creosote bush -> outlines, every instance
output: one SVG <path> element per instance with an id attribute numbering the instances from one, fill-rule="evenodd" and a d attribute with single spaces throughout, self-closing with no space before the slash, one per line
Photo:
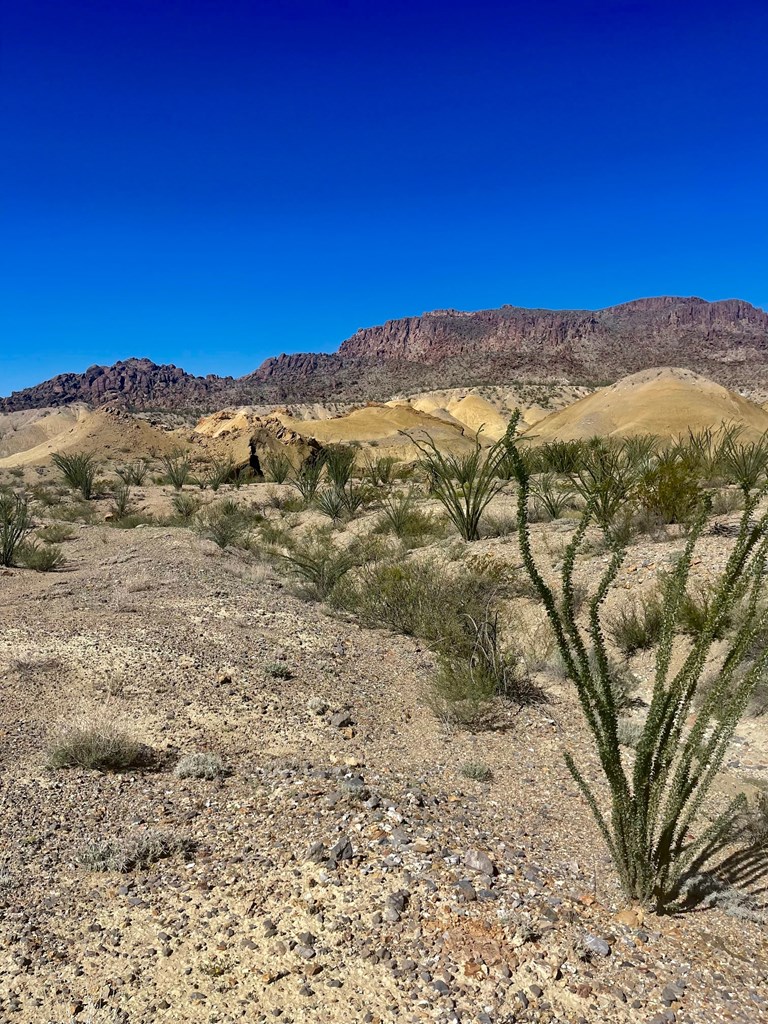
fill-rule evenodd
<path id="1" fill-rule="evenodd" d="M 624 561 L 625 551 L 611 536 L 611 518 L 599 492 L 589 493 L 587 507 L 563 557 L 559 596 L 545 580 L 531 549 L 527 506 L 531 480 L 513 444 L 509 445 L 519 485 L 518 532 L 523 561 L 546 609 L 568 677 L 574 684 L 587 725 L 591 731 L 610 800 L 610 812 L 603 810 L 601 796 L 587 781 L 571 753 L 566 754 L 566 764 L 588 804 L 611 853 L 626 896 L 664 912 L 686 900 L 685 887 L 730 838 L 746 803 L 742 794 L 708 824 L 701 824 L 701 810 L 722 764 L 733 732 L 768 664 L 768 644 L 743 672 L 746 654 L 768 625 L 768 610 L 761 603 L 768 550 L 768 513 L 756 514 L 766 492 L 748 493 L 738 532 L 724 568 L 715 583 L 698 632 L 684 642 L 681 661 L 673 659 L 679 635 L 680 609 L 684 600 L 696 547 L 706 522 L 708 506 L 704 501 L 691 525 L 685 548 L 664 588 L 662 625 L 656 650 L 653 690 L 631 764 L 623 759 L 619 727 L 621 716 L 615 697 L 600 611 Z M 589 600 L 586 626 L 579 623 L 573 609 L 574 565 L 588 527 L 596 517 L 603 527 L 612 556 Z M 717 659 L 718 676 L 701 702 L 694 724 L 687 723 L 712 657 Z M 722 650 L 712 650 L 739 601 L 743 605 L 737 624 Z"/>

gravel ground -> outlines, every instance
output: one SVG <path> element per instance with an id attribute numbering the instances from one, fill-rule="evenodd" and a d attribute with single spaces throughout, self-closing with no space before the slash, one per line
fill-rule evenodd
<path id="1" fill-rule="evenodd" d="M 365 628 L 297 599 L 274 572 L 248 553 L 223 551 L 187 530 L 153 527 L 124 530 L 76 524 L 62 572 L 0 571 L 0 949 L 0 1024 L 8 1022 L 307 1022 L 625 1022 L 696 1024 L 768 1021 L 768 943 L 761 927 L 713 908 L 664 919 L 625 905 L 595 827 L 562 762 L 566 745 L 592 773 L 596 768 L 573 695 L 560 681 L 544 678 L 547 703 L 502 714 L 494 729 L 477 734 L 447 730 L 425 706 L 425 683 L 433 662 L 430 652 L 415 640 Z M 93 708 L 128 727 L 154 754 L 148 768 L 115 774 L 45 768 L 45 743 L 57 725 Z M 184 848 L 152 865 L 123 872 L 87 870 L 78 857 L 92 842 L 138 837 L 159 829 Z M 765 729 L 754 719 L 741 727 L 723 786 L 768 779 Z M 668 559 L 670 545 L 646 543 L 634 550 L 621 579 L 627 587 L 643 586 Z M 216 780 L 181 778 L 173 772 L 180 757 L 198 751 L 221 755 L 229 774 Z M 481 541 L 477 552 L 516 561 L 513 541 Z M 468 761 L 484 762 L 493 774 L 490 782 L 467 780 L 460 769 Z M 706 574 L 724 557 L 720 539 L 705 545 L 700 570 Z M 536 530 L 557 559 L 560 526 Z M 602 561 L 597 555 L 583 570 L 592 574 Z"/>

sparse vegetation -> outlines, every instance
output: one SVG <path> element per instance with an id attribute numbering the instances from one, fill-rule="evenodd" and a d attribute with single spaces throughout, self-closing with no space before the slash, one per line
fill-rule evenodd
<path id="1" fill-rule="evenodd" d="M 177 491 L 181 491 L 185 485 L 190 481 L 191 471 L 191 467 L 188 457 L 182 453 L 177 453 L 172 455 L 164 457 L 162 463 L 165 474 L 165 480 Z"/>
<path id="2" fill-rule="evenodd" d="M 640 650 L 648 649 L 657 643 L 662 632 L 664 607 L 660 598 L 656 594 L 623 604 L 606 623 L 608 634 L 617 647 L 626 657 L 630 657 Z"/>
<path id="3" fill-rule="evenodd" d="M 174 774 L 180 778 L 186 778 L 205 779 L 211 781 L 227 775 L 225 764 L 219 755 L 207 752 L 196 752 L 185 755 L 179 759 L 174 769 Z"/>
<path id="4" fill-rule="evenodd" d="M 37 538 L 43 542 L 49 544 L 59 544 L 70 540 L 74 538 L 75 532 L 70 528 L 62 524 L 52 524 L 37 530 Z"/>
<path id="5" fill-rule="evenodd" d="M 148 472 L 148 463 L 144 460 L 139 459 L 116 469 L 116 474 L 123 482 L 127 487 L 136 486 L 143 486 Z"/>
<path id="6" fill-rule="evenodd" d="M 768 512 L 752 522 L 763 493 L 748 495 L 736 542 L 713 588 L 698 632 L 692 637 L 683 662 L 672 669 L 674 645 L 696 545 L 706 522 L 707 505 L 703 505 L 691 527 L 686 547 L 665 587 L 662 628 L 657 648 L 653 691 L 632 766 L 626 766 L 621 755 L 618 723 L 620 719 L 600 615 L 601 607 L 623 563 L 624 550 L 611 540 L 611 558 L 589 603 L 586 634 L 573 612 L 573 570 L 589 522 L 597 515 L 610 540 L 610 517 L 598 491 L 589 495 L 587 508 L 563 558 L 559 601 L 542 575 L 531 548 L 527 507 L 530 482 L 526 467 L 511 446 L 519 484 L 519 537 L 524 563 L 546 609 L 568 677 L 572 680 L 592 735 L 610 797 L 610 814 L 603 812 L 599 791 L 587 782 L 570 751 L 566 756 L 567 765 L 592 811 L 610 851 L 626 896 L 664 911 L 682 899 L 682 887 L 726 841 L 744 807 L 744 797 L 738 797 L 708 825 L 696 830 L 702 807 L 725 756 L 730 739 L 768 662 L 766 647 L 743 675 L 738 674 L 752 639 L 766 628 L 768 612 L 759 605 L 768 550 Z M 721 661 L 718 678 L 702 702 L 694 725 L 686 731 L 686 723 L 715 643 L 742 596 L 746 605 Z"/>
<path id="7" fill-rule="evenodd" d="M 461 772 L 464 777 L 471 780 L 486 783 L 491 781 L 493 777 L 493 773 L 489 766 L 482 762 L 470 761 L 463 764 L 461 768 Z"/>
<path id="8" fill-rule="evenodd" d="M 195 846 L 188 840 L 174 835 L 170 832 L 156 829 L 152 829 L 124 839 L 102 840 L 88 843 L 77 854 L 78 864 L 91 871 L 110 871 L 126 873 L 138 868 L 144 869 L 158 861 L 179 853 L 187 856 L 193 852 Z"/>
<path id="9" fill-rule="evenodd" d="M 62 567 L 66 561 L 64 554 L 60 547 L 50 544 L 39 544 L 33 541 L 26 541 L 18 550 L 18 559 L 23 566 L 38 572 L 52 572 Z"/>
<path id="10" fill-rule="evenodd" d="M 264 474 L 266 479 L 277 484 L 282 484 L 286 482 L 293 471 L 293 467 L 290 459 L 284 452 L 280 451 L 266 453 L 262 460 Z"/>

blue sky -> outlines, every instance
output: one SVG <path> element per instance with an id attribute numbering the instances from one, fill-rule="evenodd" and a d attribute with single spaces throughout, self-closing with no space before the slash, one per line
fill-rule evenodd
<path id="1" fill-rule="evenodd" d="M 768 4 L 755 2 L 643 2 L 631 0 L 442 3 L 369 0 L 245 2 L 241 0 L 27 0 L 5 8 L 2 41 L 2 116 L 0 178 L 5 233 L 0 258 L 0 395 L 62 372 L 140 354 L 198 372 L 243 374 L 280 351 L 332 350 L 357 328 L 435 308 L 475 309 L 502 305 L 596 308 L 649 294 L 696 294 L 708 299 L 738 297 L 768 307 Z"/>

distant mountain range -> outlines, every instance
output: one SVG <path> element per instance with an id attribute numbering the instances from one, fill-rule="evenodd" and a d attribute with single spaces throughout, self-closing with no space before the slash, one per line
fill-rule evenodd
<path id="1" fill-rule="evenodd" d="M 294 402 L 380 400 L 421 390 L 566 378 L 573 383 L 615 380 L 624 375 L 654 366 L 685 366 L 731 387 L 752 387 L 768 384 L 768 313 L 738 299 L 710 302 L 697 298 L 659 297 L 638 300 L 596 311 L 527 309 L 509 306 L 476 312 L 440 310 L 359 330 L 332 354 L 300 353 L 267 359 L 257 370 L 243 377 L 194 376 L 172 365 L 157 365 L 147 359 L 128 359 L 108 367 L 94 366 L 82 373 L 65 373 L 0 400 L 0 412 L 82 403 L 94 406 L 118 402 L 135 409 L 213 409 L 229 405 Z"/>

